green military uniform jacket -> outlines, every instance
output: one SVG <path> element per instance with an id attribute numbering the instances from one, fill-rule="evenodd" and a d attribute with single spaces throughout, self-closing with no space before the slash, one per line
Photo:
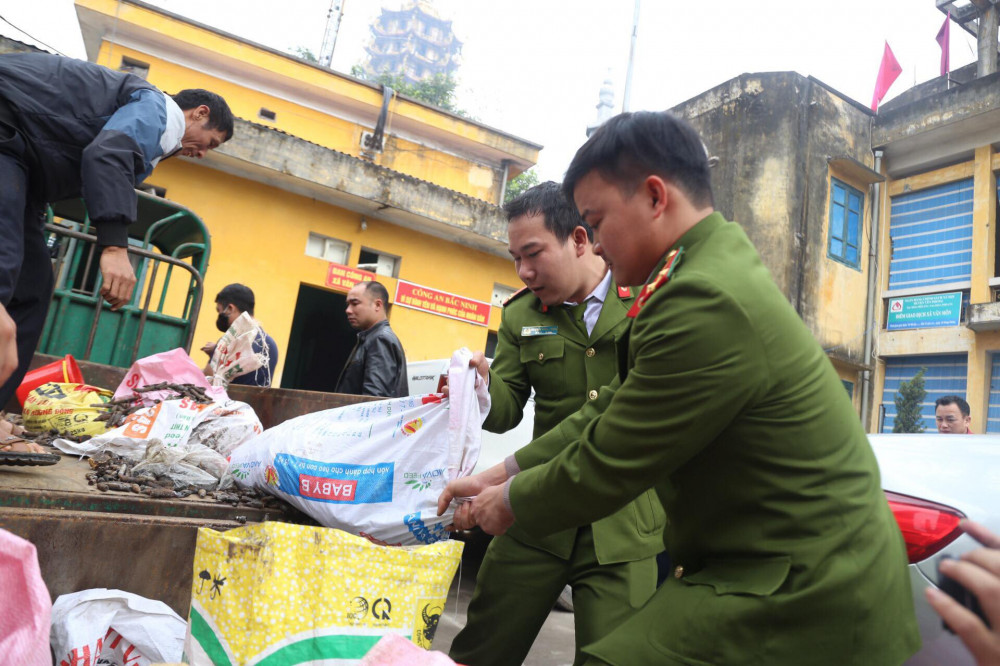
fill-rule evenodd
<path id="1" fill-rule="evenodd" d="M 539 536 L 599 519 L 654 486 L 671 518 L 664 539 L 677 570 L 644 607 L 586 651 L 612 664 L 900 664 L 919 647 L 903 540 L 881 490 L 877 463 L 857 416 L 829 360 L 773 281 L 741 228 L 713 213 L 687 232 L 674 247 L 684 247 L 670 278 L 651 293 L 634 319 L 618 381 L 558 427 L 522 449 L 517 460 L 541 463 L 516 475 L 509 486 L 509 499 L 519 528 Z"/>
<path id="2" fill-rule="evenodd" d="M 538 437 L 578 410 L 583 403 L 598 397 L 603 387 L 615 378 L 618 368 L 617 356 L 629 321 L 625 316 L 634 299 L 632 290 L 619 290 L 612 279 L 598 320 L 590 336 L 564 306 L 545 307 L 529 290 L 520 291 L 504 306 L 495 356 L 490 372 L 491 409 L 483 427 L 492 432 L 506 432 L 521 421 L 524 405 L 535 388 L 535 419 L 533 436 Z M 593 537 L 598 561 L 603 564 L 633 561 L 650 557 L 663 550 L 662 532 L 666 516 L 653 491 L 641 495 L 617 512 L 593 524 Z M 531 535 L 515 526 L 508 534 L 521 541 L 565 559 L 570 558 L 576 534 L 575 528 L 543 536 Z M 522 468 L 539 463 L 523 461 L 517 458 Z"/>

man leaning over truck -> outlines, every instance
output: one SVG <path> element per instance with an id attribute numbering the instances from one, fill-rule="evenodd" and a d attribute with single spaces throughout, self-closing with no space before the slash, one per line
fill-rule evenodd
<path id="1" fill-rule="evenodd" d="M 137 205 L 136 185 L 145 179 L 160 160 L 175 154 L 200 158 L 233 136 L 233 115 L 223 98 L 205 90 L 184 90 L 170 97 L 138 77 L 79 60 L 47 54 L 0 54 L 0 239 L 0 302 L 16 327 L 17 367 L 0 387 L 0 408 L 10 399 L 27 370 L 46 318 L 54 279 L 44 235 L 45 204 L 82 195 L 96 231 L 102 281 L 101 294 L 115 310 L 130 301 L 136 279 L 126 251 L 128 239 L 127 225 L 135 220 Z M 0 368 L 7 363 L 7 351 L 0 350 Z"/>

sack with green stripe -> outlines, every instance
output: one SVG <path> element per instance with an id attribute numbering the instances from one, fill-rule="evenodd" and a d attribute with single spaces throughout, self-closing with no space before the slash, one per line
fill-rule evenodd
<path id="1" fill-rule="evenodd" d="M 195 557 L 191 608 L 184 648 L 186 662 L 193 666 L 290 666 L 294 664 L 355 664 L 386 634 L 398 634 L 425 648 L 429 648 L 460 560 L 463 543 L 447 540 L 424 546 L 386 547 L 336 529 L 267 522 L 222 532 L 199 528 Z"/>

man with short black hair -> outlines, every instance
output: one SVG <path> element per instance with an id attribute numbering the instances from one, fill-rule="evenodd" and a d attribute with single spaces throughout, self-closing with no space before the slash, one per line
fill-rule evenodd
<path id="1" fill-rule="evenodd" d="M 937 399 L 935 403 L 935 419 L 938 432 L 942 434 L 972 434 L 970 427 L 971 411 L 969 404 L 965 399 L 957 395 L 947 395 Z"/>
<path id="2" fill-rule="evenodd" d="M 215 301 L 217 314 L 216 327 L 224 334 L 245 311 L 251 318 L 254 316 L 255 298 L 253 291 L 243 284 L 233 283 L 223 288 L 217 295 Z M 277 345 L 271 336 L 267 333 L 261 327 L 252 345 L 252 350 L 255 355 L 263 355 L 267 360 L 267 364 L 245 374 L 234 377 L 229 383 L 234 384 L 267 387 L 271 385 L 279 356 Z M 201 348 L 211 358 L 205 369 L 206 374 L 212 374 L 211 360 L 216 350 L 216 343 L 209 342 Z"/>
<path id="3" fill-rule="evenodd" d="M 136 278 L 127 254 L 128 226 L 135 219 L 137 208 L 136 188 L 162 159 L 178 154 L 199 159 L 232 137 L 234 120 L 227 104 L 219 95 L 201 90 L 182 91 L 173 99 L 139 77 L 71 58 L 39 53 L 0 54 L 0 240 L 0 300 L 16 326 L 18 369 L 0 386 L 0 406 L 6 403 L 24 377 L 47 315 L 53 281 L 49 252 L 44 237 L 45 204 L 82 195 L 96 231 L 103 296 L 115 310 L 131 301 Z"/>
<path id="4" fill-rule="evenodd" d="M 481 376 L 488 378 L 492 407 L 482 427 L 490 432 L 504 432 L 518 426 L 531 391 L 535 391 L 534 436 L 542 435 L 592 399 L 617 375 L 617 343 L 629 328 L 627 314 L 636 294 L 615 282 L 604 260 L 593 252 L 592 231 L 556 183 L 546 182 L 531 188 L 503 206 L 508 219 L 508 248 L 524 287 L 504 304 L 494 361 L 490 367 L 481 351 L 472 358 Z M 648 600 L 656 590 L 656 555 L 662 550 L 663 508 L 651 490 L 611 515 L 588 525 L 541 537 L 516 528 L 493 539 L 484 558 L 467 614 L 468 622 L 454 640 L 448 655 L 457 662 L 477 666 L 517 666 L 522 664 L 557 597 L 567 584 L 572 587 L 577 661 L 583 658 L 583 647 L 603 636 Z"/>
<path id="5" fill-rule="evenodd" d="M 482 474 L 451 481 L 438 501 L 441 513 L 455 497 L 473 497 L 454 512 L 456 527 L 477 523 L 489 534 L 502 534 L 514 524 L 537 537 L 598 521 L 653 487 L 670 518 L 663 535 L 675 571 L 643 607 L 585 649 L 588 665 L 707 664 L 829 665 L 902 663 L 921 645 L 911 594 L 905 544 L 881 488 L 878 465 L 859 420 L 831 362 L 775 283 L 741 227 L 714 211 L 708 160 L 699 136 L 689 124 L 665 112 L 624 113 L 605 122 L 578 151 L 567 172 L 563 188 L 595 233 L 595 251 L 606 259 L 618 284 L 644 285 L 628 314 L 633 324 L 620 342 L 618 377 L 583 408 L 511 456 L 501 474 Z"/>
<path id="6" fill-rule="evenodd" d="M 385 286 L 375 280 L 358 283 L 348 291 L 346 312 L 349 325 L 358 332 L 357 341 L 338 379 L 336 392 L 340 393 L 394 398 L 409 395 L 405 353 L 399 340 L 390 327 L 387 318 L 389 297 Z"/>

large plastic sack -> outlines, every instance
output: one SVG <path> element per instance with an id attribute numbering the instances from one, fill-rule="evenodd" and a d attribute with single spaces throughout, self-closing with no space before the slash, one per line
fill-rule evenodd
<path id="1" fill-rule="evenodd" d="M 419 547 L 385 548 L 338 530 L 269 521 L 223 532 L 199 528 L 194 561 L 191 609 L 183 653 L 190 666 L 233 664 L 281 666 L 306 663 L 353 664 L 366 655 L 384 634 L 397 634 L 425 648 L 429 648 L 444 610 L 448 592 L 461 558 L 463 543 L 452 540 Z"/>
<path id="2" fill-rule="evenodd" d="M 209 396 L 220 401 L 228 400 L 228 396 L 222 387 L 213 386 L 200 368 L 183 349 L 178 348 L 136 360 L 126 374 L 114 394 L 114 400 L 138 396 L 133 389 L 161 383 L 190 384 L 206 389 Z M 169 392 L 147 392 L 140 394 L 146 405 L 152 405 L 155 400 L 168 399 L 174 395 Z"/>
<path id="3" fill-rule="evenodd" d="M 201 444 L 228 457 L 233 450 L 264 431 L 263 426 L 252 407 L 245 403 L 233 400 L 224 400 L 216 403 L 192 432 L 189 441 Z"/>
<path id="4" fill-rule="evenodd" d="M 106 431 L 106 422 L 96 420 L 99 415 L 106 413 L 106 410 L 93 406 L 104 404 L 111 400 L 111 391 L 83 384 L 50 382 L 30 391 L 24 402 L 22 413 L 24 428 L 34 432 L 47 432 L 53 428 L 64 436 L 94 436 Z"/>
<path id="5" fill-rule="evenodd" d="M 230 326 L 217 343 L 211 361 L 213 373 L 212 384 L 225 387 L 235 378 L 255 371 L 262 367 L 269 368 L 268 346 L 264 345 L 261 353 L 255 352 L 253 347 L 256 340 L 265 335 L 259 323 L 250 316 L 248 312 L 243 312 Z"/>
<path id="6" fill-rule="evenodd" d="M 181 661 L 186 623 L 164 603 L 120 590 L 97 588 L 60 596 L 52 606 L 51 644 L 55 657 L 55 663 L 61 666 L 81 666 L 85 664 L 98 664 L 110 666 L 148 666 L 155 663 Z"/>
<path id="7" fill-rule="evenodd" d="M 437 499 L 449 480 L 470 474 L 478 458 L 482 423 L 489 409 L 489 397 L 485 384 L 468 364 L 472 353 L 462 349 L 453 356 L 449 370 L 450 399 L 437 394 L 367 402 L 300 416 L 270 429 L 231 453 L 231 472 L 238 486 L 264 490 L 289 502 L 325 526 L 334 527 L 390 545 L 428 544 L 449 537 L 444 527 L 452 521 L 453 509 L 437 517 Z"/>
<path id="8" fill-rule="evenodd" d="M 214 403 L 200 403 L 184 398 L 160 402 L 130 414 L 121 426 L 84 442 L 56 439 L 52 444 L 65 453 L 88 456 L 107 451 L 134 461 L 142 461 L 135 470 L 144 469 L 158 476 L 170 476 L 177 487 L 192 486 L 210 489 L 226 484 L 228 468 L 226 457 L 230 451 L 264 429 L 248 404 L 227 399 Z M 233 428 L 223 433 L 230 423 Z"/>
<path id="9" fill-rule="evenodd" d="M 3 663 L 25 666 L 51 666 L 49 650 L 50 626 L 52 604 L 49 593 L 40 573 L 36 548 L 32 543 L 0 528 L 0 589 L 3 593 L 3 610 L 0 614 L 0 652 L 3 656 Z"/>

